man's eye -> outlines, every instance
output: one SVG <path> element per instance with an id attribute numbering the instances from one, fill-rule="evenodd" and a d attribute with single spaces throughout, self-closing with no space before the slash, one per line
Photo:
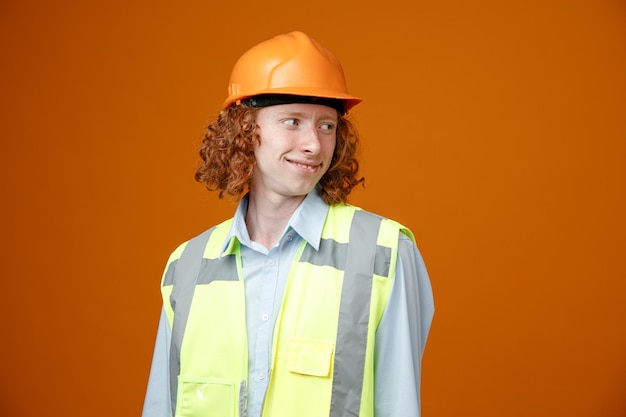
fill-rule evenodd
<path id="1" fill-rule="evenodd" d="M 290 126 L 297 126 L 299 123 L 300 122 L 296 119 L 288 119 L 283 122 Z"/>
<path id="2" fill-rule="evenodd" d="M 334 125 L 330 123 L 326 123 L 321 125 L 321 129 L 327 131 L 332 131 L 334 129 Z"/>

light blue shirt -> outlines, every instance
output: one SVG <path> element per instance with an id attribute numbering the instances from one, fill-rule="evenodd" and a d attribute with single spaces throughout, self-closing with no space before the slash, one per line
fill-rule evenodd
<path id="1" fill-rule="evenodd" d="M 317 192 L 313 190 L 304 200 L 294 213 L 277 244 L 270 249 L 250 240 L 245 221 L 249 199 L 243 198 L 236 211 L 231 229 L 224 242 L 223 251 L 232 239 L 238 239 L 241 244 L 241 253 L 246 300 L 246 313 L 249 351 L 248 417 L 260 417 L 269 379 L 272 342 L 275 319 L 280 308 L 289 270 L 302 239 L 315 248 L 319 248 L 323 225 L 329 208 L 323 201 Z M 399 245 L 396 273 L 389 301 L 376 334 L 375 349 L 375 417 L 418 417 L 420 413 L 420 393 L 421 361 L 434 310 L 432 290 L 423 260 L 417 248 L 409 238 L 401 234 Z M 171 329 L 162 311 L 142 417 L 171 417 L 169 381 L 169 348 L 171 337 Z"/>

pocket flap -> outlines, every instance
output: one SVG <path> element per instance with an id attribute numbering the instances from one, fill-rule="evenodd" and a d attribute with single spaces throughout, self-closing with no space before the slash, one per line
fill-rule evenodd
<path id="1" fill-rule="evenodd" d="M 333 357 L 334 344 L 327 341 L 308 339 L 292 339 L 289 344 L 288 359 L 287 364 L 289 371 L 300 374 L 324 377 L 328 377 L 330 373 L 332 357 Z"/>

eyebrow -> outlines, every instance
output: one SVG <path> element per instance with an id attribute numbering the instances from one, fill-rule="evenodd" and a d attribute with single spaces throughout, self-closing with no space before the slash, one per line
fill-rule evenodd
<path id="1" fill-rule="evenodd" d="M 292 111 L 286 110 L 278 113 L 277 114 L 278 116 L 283 117 L 287 116 L 288 117 L 305 118 L 309 115 L 307 113 L 299 111 Z M 329 112 L 328 114 L 323 114 L 317 119 L 330 119 L 336 121 L 338 120 L 338 116 Z"/>

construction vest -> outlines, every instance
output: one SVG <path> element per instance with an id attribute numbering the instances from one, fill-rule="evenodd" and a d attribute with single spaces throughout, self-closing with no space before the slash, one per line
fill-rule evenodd
<path id="1" fill-rule="evenodd" d="M 374 404 L 373 358 L 375 333 L 387 303 L 395 271 L 400 230 L 414 240 L 410 231 L 397 223 L 349 205 L 335 205 L 330 207 L 322 232 L 319 251 L 303 241 L 296 254 L 288 278 L 274 330 L 270 379 L 263 407 L 263 417 L 373 416 Z M 223 245 L 233 223 L 230 219 L 180 246 L 172 255 L 162 283 L 162 296 L 172 335 L 170 351 L 170 384 L 172 411 L 176 417 L 245 417 L 248 371 L 245 296 L 239 241 L 233 238 L 222 254 Z"/>

